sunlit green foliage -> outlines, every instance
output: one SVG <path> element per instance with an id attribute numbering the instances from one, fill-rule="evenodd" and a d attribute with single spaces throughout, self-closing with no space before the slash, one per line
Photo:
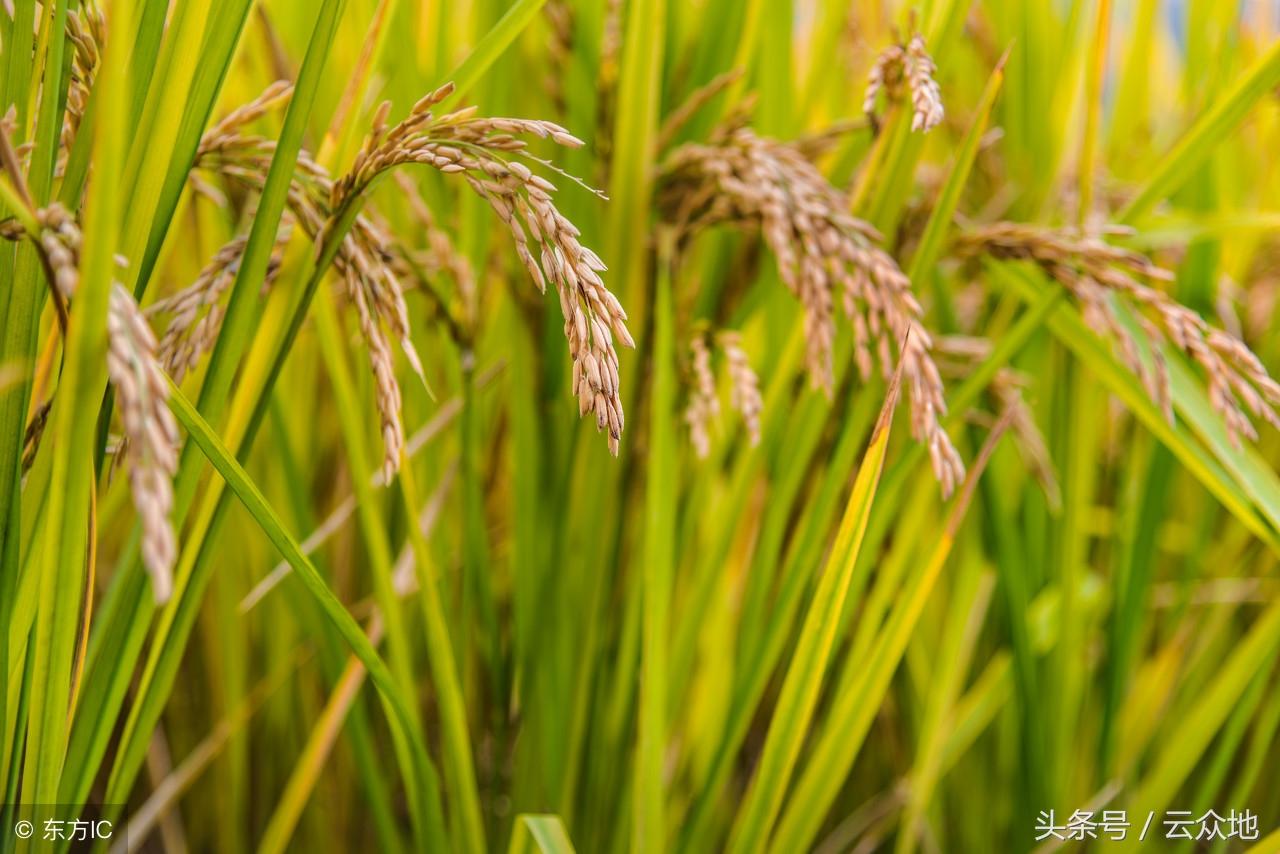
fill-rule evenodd
<path id="1" fill-rule="evenodd" d="M 133 837 L 220 851 L 1033 851 L 1039 811 L 1254 812 L 1264 853 L 1280 850 L 1280 586 L 1280 440 L 1264 423 L 1257 442 L 1231 440 L 1202 370 L 1168 344 L 1153 344 L 1124 294 L 1106 295 L 1148 365 L 1167 365 L 1169 414 L 1047 266 L 958 248 L 982 225 L 1003 221 L 1096 234 L 1175 273 L 1155 286 L 1246 342 L 1272 371 L 1280 369 L 1280 171 L 1270 167 L 1280 139 L 1280 11 L 1219 0 L 257 0 L 17 0 L 0 3 L 0 116 L 14 108 L 0 198 L 0 803 L 98 804 Z M 969 472 L 947 497 L 909 428 L 920 417 L 907 368 L 860 375 L 851 324 L 837 324 L 830 396 L 808 383 L 805 315 L 760 228 L 684 228 L 666 180 L 679 147 L 722 140 L 726 125 L 804 153 L 911 280 L 922 323 L 945 369 L 946 429 Z M 436 110 L 553 121 L 586 144 L 534 139 L 528 166 L 557 186 L 556 206 L 610 269 L 600 275 L 626 311 L 635 349 L 620 349 L 618 394 L 627 416 L 617 458 L 579 407 L 556 288 L 540 296 L 500 216 L 458 176 L 409 163 L 330 203 L 319 233 L 306 235 L 291 195 L 298 174 L 348 175 L 380 115 L 392 126 L 447 81 Z M 108 298 L 117 280 L 146 308 L 186 287 L 236 237 L 244 246 L 226 276 L 221 332 L 168 398 L 184 437 L 170 515 L 178 540 L 171 597 L 157 604 L 142 557 L 147 541 L 121 454 L 122 402 L 108 379 Z M 370 222 L 405 249 L 396 269 L 425 383 L 394 353 L 407 447 L 394 478 L 377 474 L 386 430 L 366 332 L 339 275 L 345 238 Z M 759 443 L 735 411 L 718 354 L 719 407 L 701 457 L 684 416 L 698 382 L 689 341 L 736 331 L 760 382 Z M 935 64 L 946 118 L 926 134 L 914 129 L 910 91 L 881 93 L 874 122 L 863 114 L 867 76 L 880 53 L 919 34 Z M 249 186 L 199 168 L 203 135 L 280 79 L 294 91 L 244 128 L 270 141 L 261 181 Z M 77 289 L 67 300 L 37 240 L 55 201 L 78 223 Z M 80 78 L 87 42 L 96 49 L 91 81 Z"/>

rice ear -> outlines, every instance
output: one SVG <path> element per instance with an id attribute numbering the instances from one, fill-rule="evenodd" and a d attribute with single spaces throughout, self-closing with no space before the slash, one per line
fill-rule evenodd
<path id="1" fill-rule="evenodd" d="M 873 128 L 878 130 L 879 120 L 876 109 L 878 99 L 882 91 L 890 100 L 903 98 L 904 90 L 909 94 L 912 108 L 912 128 L 914 132 L 927 133 L 943 121 L 945 114 L 940 88 L 936 80 L 937 68 L 928 52 L 922 36 L 916 33 L 906 45 L 893 45 L 881 52 L 872 65 L 865 90 L 862 108 Z"/>
<path id="2" fill-rule="evenodd" d="M 117 283 L 112 288 L 109 301 L 107 370 L 110 381 L 116 393 L 124 434 L 130 485 L 134 504 L 141 521 L 142 535 L 141 550 L 144 564 L 151 578 L 154 597 L 157 603 L 167 602 L 173 587 L 172 571 L 177 552 L 176 539 L 170 518 L 173 502 L 172 479 L 177 470 L 179 441 L 176 422 L 168 407 L 168 384 L 158 361 L 156 340 L 131 294 Z"/>
<path id="3" fill-rule="evenodd" d="M 1170 281 L 1173 275 L 1139 253 L 1109 245 L 1097 236 L 1004 222 L 975 228 L 962 237 L 957 247 L 962 254 L 988 253 L 994 257 L 1031 260 L 1081 302 L 1083 319 L 1098 336 L 1113 340 L 1122 360 L 1142 382 L 1148 394 L 1171 421 L 1173 417 L 1168 376 L 1158 347 L 1163 343 L 1176 347 L 1203 369 L 1207 380 L 1209 401 L 1222 417 L 1230 440 L 1238 446 L 1242 436 L 1256 441 L 1258 435 L 1249 415 L 1279 427 L 1280 386 L 1267 372 L 1259 359 L 1237 335 L 1211 327 L 1201 316 L 1146 282 Z M 1148 341 L 1152 358 L 1150 366 L 1142 359 L 1130 332 L 1117 316 L 1108 296 L 1113 293 L 1125 296 L 1141 311 L 1137 327 Z"/>
<path id="4" fill-rule="evenodd" d="M 616 374 L 617 358 L 612 338 L 634 346 L 620 303 L 607 289 L 599 275 L 606 267 L 595 253 L 579 242 L 580 232 L 554 205 L 555 186 L 516 158 L 554 167 L 528 154 L 522 136 L 534 135 L 571 148 L 583 143 L 556 123 L 538 120 L 476 117 L 469 108 L 436 118 L 431 110 L 453 91 L 448 83 L 420 100 L 403 120 L 387 128 L 388 107 L 382 105 L 373 117 L 372 127 L 347 174 L 334 181 L 304 151 L 289 199 L 297 224 L 318 244 L 331 219 L 382 174 L 405 164 L 424 164 L 446 174 L 462 174 L 471 188 L 487 201 L 512 234 L 519 256 L 541 290 L 550 282 L 557 287 L 572 359 L 576 364 L 588 356 L 612 366 L 609 384 L 575 384 L 583 414 L 594 412 L 599 429 L 609 431 L 611 449 L 616 453 L 624 419 Z M 396 257 L 391 237 L 367 213 L 358 215 L 334 262 L 358 313 L 378 385 L 386 465 L 392 471 L 398 466 L 399 420 L 385 409 L 399 404 L 399 390 L 388 359 L 384 326 L 398 342 L 413 371 L 425 382 L 425 371 L 412 343 L 402 287 L 390 261 Z M 273 147 L 270 141 L 241 135 L 242 126 L 285 95 L 284 88 L 275 87 L 222 121 L 202 140 L 198 163 L 256 187 L 263 186 Z M 452 264 L 469 306 L 475 299 L 474 276 Z M 428 227 L 433 248 L 447 243 L 436 229 Z M 410 191 L 420 213 L 426 208 Z"/>
<path id="5" fill-rule="evenodd" d="M 947 496 L 963 478 L 964 465 L 938 418 L 946 412 L 943 385 L 930 356 L 931 338 L 921 325 L 922 310 L 908 279 L 891 256 L 871 243 L 875 230 L 848 213 L 846 200 L 795 147 L 761 137 L 748 127 L 718 133 L 711 144 L 687 144 L 673 151 L 661 169 L 659 199 L 666 217 L 686 235 L 723 221 L 757 229 L 775 258 L 781 280 L 802 304 L 807 371 L 812 386 L 832 395 L 837 302 L 854 327 L 855 357 L 860 370 L 870 370 L 873 346 L 883 373 L 891 375 L 896 362 L 902 362 L 911 393 L 912 430 L 915 438 L 930 448 L 936 477 Z"/>

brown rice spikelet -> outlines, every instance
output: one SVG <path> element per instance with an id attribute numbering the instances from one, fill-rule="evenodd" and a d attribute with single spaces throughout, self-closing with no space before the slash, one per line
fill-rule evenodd
<path id="1" fill-rule="evenodd" d="M 741 336 L 738 332 L 727 331 L 721 333 L 718 340 L 726 358 L 730 383 L 730 400 L 733 407 L 742 418 L 752 445 L 758 445 L 761 437 L 760 415 L 763 409 L 763 399 L 760 392 L 758 377 L 751 366 L 746 352 L 741 345 Z"/>
<path id="2" fill-rule="evenodd" d="M 710 423 L 719 413 L 719 403 L 716 392 L 716 384 L 711 365 L 711 355 L 703 333 L 699 332 L 690 342 L 690 367 L 693 378 L 684 417 L 690 431 L 690 438 L 698 459 L 704 459 L 710 454 Z"/>
<path id="3" fill-rule="evenodd" d="M 926 133 L 941 123 L 945 116 L 940 87 L 936 81 L 937 69 L 920 34 L 915 34 L 905 46 L 893 45 L 883 51 L 872 65 L 864 95 L 863 110 L 874 128 L 878 126 L 876 107 L 879 94 L 883 91 L 888 99 L 897 99 L 909 92 L 912 109 L 912 131 Z"/>
<path id="4" fill-rule="evenodd" d="M 154 596 L 158 604 L 167 601 L 172 591 L 172 569 L 176 556 L 175 534 L 169 517 L 173 500 L 172 480 L 178 463 L 178 435 L 176 423 L 167 405 L 168 387 L 156 357 L 157 342 L 132 296 L 118 283 L 112 286 L 109 305 L 107 370 L 116 395 L 124 435 L 132 497 L 141 521 L 143 562 L 151 578 Z"/>

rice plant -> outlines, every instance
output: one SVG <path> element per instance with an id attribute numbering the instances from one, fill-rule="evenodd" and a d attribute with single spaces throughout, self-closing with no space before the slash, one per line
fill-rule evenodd
<path id="1" fill-rule="evenodd" d="M 0 851 L 446 851 L 1021 852 L 1063 850 L 1280 851 L 1280 440 L 1280 212 L 1279 7 L 1240 0 L 0 0 L 0 824 Z"/>

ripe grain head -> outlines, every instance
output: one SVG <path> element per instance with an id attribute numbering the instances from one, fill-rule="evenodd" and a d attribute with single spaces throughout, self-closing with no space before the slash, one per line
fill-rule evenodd
<path id="1" fill-rule="evenodd" d="M 853 327 L 856 363 L 865 380 L 877 360 L 887 378 L 898 359 L 902 362 L 910 390 L 913 436 L 926 444 L 943 493 L 948 495 L 963 478 L 963 464 L 939 420 L 946 412 L 942 381 L 930 355 L 931 338 L 921 325 L 922 310 L 909 281 L 892 257 L 873 243 L 879 237 L 871 226 L 847 213 L 847 200 L 793 147 L 761 137 L 745 126 L 720 134 L 708 144 L 689 144 L 676 149 L 663 165 L 660 199 L 665 215 L 686 233 L 721 222 L 759 229 L 777 264 L 782 281 L 803 305 L 807 368 L 812 385 L 833 393 L 832 359 L 837 300 Z"/>
<path id="2" fill-rule="evenodd" d="M 1238 445 L 1241 435 L 1255 440 L 1259 437 L 1249 415 L 1280 428 L 1276 407 L 1280 404 L 1280 385 L 1272 379 L 1256 355 L 1235 335 L 1209 325 L 1200 315 L 1156 288 L 1156 283 L 1172 281 L 1173 275 L 1139 253 L 1112 246 L 1096 236 L 1010 223 L 999 223 L 975 229 L 961 239 L 960 250 L 968 252 L 984 251 L 1001 258 L 1034 260 L 1050 277 L 1062 284 L 1080 304 L 1084 320 L 1096 334 L 1113 341 L 1123 362 L 1140 378 L 1149 395 L 1171 420 L 1173 416 L 1166 365 L 1159 345 L 1172 345 L 1199 365 L 1207 378 L 1209 402 L 1223 418 L 1230 439 Z M 1140 310 L 1135 321 L 1147 342 L 1150 361 L 1145 361 L 1133 335 L 1116 312 L 1112 297 L 1122 295 Z"/>

